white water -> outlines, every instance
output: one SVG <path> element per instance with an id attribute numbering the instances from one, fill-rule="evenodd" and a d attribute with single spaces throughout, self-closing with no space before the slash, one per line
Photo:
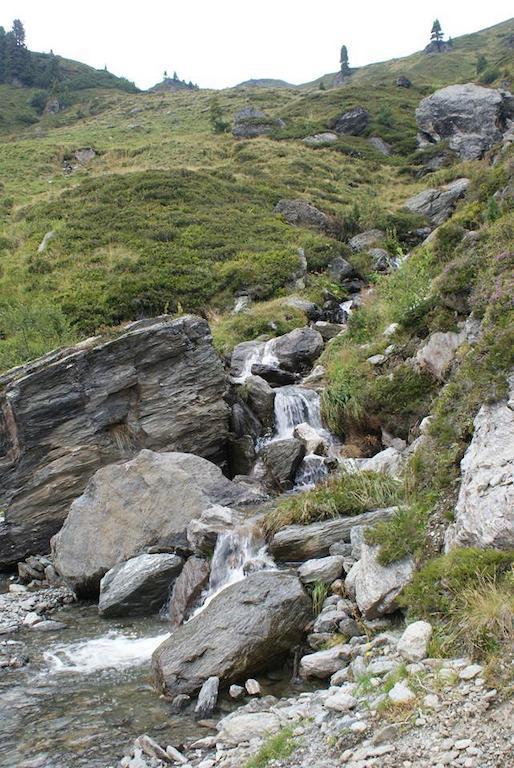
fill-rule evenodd
<path id="1" fill-rule="evenodd" d="M 251 348 L 247 352 L 244 361 L 243 368 L 240 375 L 233 380 L 237 383 L 243 383 L 251 374 L 252 365 L 259 364 L 274 366 L 278 366 L 278 360 L 273 351 L 274 348 L 275 338 L 268 341 Z"/>
<path id="2" fill-rule="evenodd" d="M 138 637 L 125 635 L 112 631 L 101 637 L 95 638 L 66 645 L 57 645 L 51 650 L 45 652 L 43 656 L 51 672 L 64 673 L 89 674 L 108 669 L 114 669 L 118 670 L 141 665 L 147 662 L 156 648 L 169 637 L 169 632 L 149 637 Z"/>
<path id="3" fill-rule="evenodd" d="M 324 431 L 321 419 L 320 400 L 319 393 L 313 390 L 292 385 L 282 387 L 276 390 L 274 409 L 275 423 L 275 430 L 272 440 L 292 439 L 295 427 L 302 423 L 307 423 L 320 433 Z"/>
<path id="4" fill-rule="evenodd" d="M 351 315 L 352 311 L 353 299 L 351 299 L 346 301 L 339 304 L 339 306 L 343 313 L 344 313 L 345 320 L 346 322 Z"/>

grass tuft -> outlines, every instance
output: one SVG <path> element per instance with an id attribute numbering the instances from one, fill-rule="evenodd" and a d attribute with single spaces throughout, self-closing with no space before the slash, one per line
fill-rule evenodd
<path id="1" fill-rule="evenodd" d="M 279 733 L 268 738 L 267 740 L 259 750 L 255 756 L 245 763 L 244 768 L 265 768 L 273 761 L 288 758 L 295 750 L 298 743 L 293 737 L 293 727 L 287 727 L 282 729 Z"/>

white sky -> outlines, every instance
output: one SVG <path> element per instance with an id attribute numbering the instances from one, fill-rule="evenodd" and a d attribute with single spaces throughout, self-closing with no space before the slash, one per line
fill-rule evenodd
<path id="1" fill-rule="evenodd" d="M 223 88 L 253 77 L 276 77 L 295 83 L 305 82 L 338 69 L 340 45 L 347 44 L 351 67 L 410 54 L 427 44 L 433 18 L 438 17 L 447 36 L 455 37 L 487 27 L 510 18 L 513 4 L 508 0 L 477 2 L 470 0 L 434 0 L 430 4 L 414 0 L 317 0 L 259 0 L 252 2 L 237 0 L 148 0 L 144 2 L 109 0 L 90 0 L 81 4 L 73 0 L 0 0 L 0 24 L 9 29 L 13 19 L 19 17 L 25 25 L 28 45 L 31 49 L 59 54 L 101 68 L 106 64 L 110 71 L 135 81 L 139 87 L 146 88 L 161 80 L 164 69 L 171 75 L 175 69 L 179 77 L 196 82 L 203 87 Z"/>

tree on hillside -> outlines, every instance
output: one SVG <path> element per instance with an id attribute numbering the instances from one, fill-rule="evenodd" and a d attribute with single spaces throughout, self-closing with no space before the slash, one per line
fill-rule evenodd
<path id="1" fill-rule="evenodd" d="M 5 78 L 5 60 L 6 38 L 6 33 L 4 27 L 0 26 L 0 84 L 4 82 Z"/>
<path id="2" fill-rule="evenodd" d="M 431 38 L 430 36 L 431 41 L 435 43 L 439 51 L 440 49 L 442 40 L 444 35 L 442 30 L 441 25 L 438 19 L 435 19 L 433 23 L 431 33 Z"/>
<path id="3" fill-rule="evenodd" d="M 343 45 L 341 49 L 340 56 L 340 71 L 343 76 L 350 74 L 350 70 L 348 56 L 348 51 L 346 45 Z"/>
<path id="4" fill-rule="evenodd" d="M 168 78 L 168 74 L 167 70 L 164 70 L 163 76 L 163 80 L 167 80 Z"/>
<path id="5" fill-rule="evenodd" d="M 30 53 L 25 44 L 25 31 L 22 23 L 19 19 L 15 19 L 13 23 L 11 31 L 5 37 L 5 55 L 4 59 L 5 73 L 5 80 L 11 83 L 19 81 L 23 84 L 28 85 L 32 83 L 32 62 Z"/>

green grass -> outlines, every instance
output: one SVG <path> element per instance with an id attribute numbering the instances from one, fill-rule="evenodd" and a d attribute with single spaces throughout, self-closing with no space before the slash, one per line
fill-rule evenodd
<path id="1" fill-rule="evenodd" d="M 293 524 L 308 524 L 315 521 L 350 515 L 358 515 L 368 510 L 395 505 L 401 501 L 403 492 L 401 483 L 383 474 L 372 472 L 360 472 L 355 474 L 340 473 L 331 477 L 314 489 L 296 494 L 280 502 L 277 508 L 266 515 L 265 524 L 268 532 L 274 532 L 280 528 Z"/>
<path id="2" fill-rule="evenodd" d="M 309 590 L 311 595 L 313 606 L 313 611 L 315 615 L 319 615 L 323 607 L 324 602 L 328 595 L 329 591 L 329 585 L 322 581 L 316 581 Z"/>
<path id="3" fill-rule="evenodd" d="M 386 565 L 412 554 L 418 560 L 422 552 L 426 535 L 426 526 L 429 514 L 429 509 L 426 503 L 417 502 L 399 509 L 388 522 L 378 522 L 374 527 L 366 531 L 366 541 L 371 544 L 380 546 L 378 560 L 382 565 Z"/>
<path id="4" fill-rule="evenodd" d="M 282 729 L 279 733 L 268 738 L 256 755 L 244 764 L 244 768 L 266 768 L 272 761 L 284 759 L 290 757 L 298 746 L 298 742 L 293 736 L 293 727 L 287 727 Z"/>

